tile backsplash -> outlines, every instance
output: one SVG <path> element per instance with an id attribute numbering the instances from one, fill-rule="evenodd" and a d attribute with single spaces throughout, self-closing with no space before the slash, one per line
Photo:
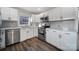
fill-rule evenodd
<path id="1" fill-rule="evenodd" d="M 54 29 L 64 30 L 75 31 L 75 21 L 73 20 L 68 21 L 70 20 L 66 21 L 61 21 L 51 22 L 51 26 L 50 27 Z"/>
<path id="2" fill-rule="evenodd" d="M 16 21 L 2 21 L 2 26 L 0 26 L 1 27 L 5 27 L 3 28 L 8 27 L 17 27 L 18 26 L 18 22 Z"/>

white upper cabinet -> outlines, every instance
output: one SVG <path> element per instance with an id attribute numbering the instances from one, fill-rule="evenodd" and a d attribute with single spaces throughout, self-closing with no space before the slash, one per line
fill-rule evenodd
<path id="1" fill-rule="evenodd" d="M 1 7 L 1 12 L 2 20 L 9 20 L 10 16 L 10 11 L 9 13 L 10 9 L 11 8 L 4 7 L 2 9 Z"/>
<path id="2" fill-rule="evenodd" d="M 77 12 L 77 8 L 75 7 L 63 7 L 62 9 L 62 13 L 63 19 L 75 19 L 76 17 Z"/>
<path id="3" fill-rule="evenodd" d="M 17 22 L 18 18 L 18 10 L 11 8 L 10 9 L 10 14 L 11 20 L 16 20 Z"/>
<path id="4" fill-rule="evenodd" d="M 77 16 L 77 8 L 75 7 L 58 7 L 56 8 L 55 8 L 51 10 L 49 10 L 49 21 L 53 21 L 62 20 L 75 19 Z"/>
<path id="5" fill-rule="evenodd" d="M 2 9 L 1 7 L 1 12 L 2 20 L 6 20 L 11 21 L 12 20 L 13 21 L 18 20 L 18 11 L 16 9 L 7 7 L 3 7 Z"/>
<path id="6" fill-rule="evenodd" d="M 32 18 L 32 22 L 40 22 L 40 15 L 34 15 L 33 13 Z"/>
<path id="7" fill-rule="evenodd" d="M 53 9 L 49 11 L 49 20 L 51 21 L 60 20 L 62 14 L 61 11 L 62 11 L 61 8 L 58 7 L 58 8 Z"/>

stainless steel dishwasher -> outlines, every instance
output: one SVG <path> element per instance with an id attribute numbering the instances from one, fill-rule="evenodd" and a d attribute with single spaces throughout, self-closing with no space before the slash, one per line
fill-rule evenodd
<path id="1" fill-rule="evenodd" d="M 6 45 L 9 45 L 20 42 L 20 29 L 9 29 L 5 31 L 5 39 Z"/>

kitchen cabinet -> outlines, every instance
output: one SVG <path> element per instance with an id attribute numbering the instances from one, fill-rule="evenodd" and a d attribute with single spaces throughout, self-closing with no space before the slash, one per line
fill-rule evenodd
<path id="1" fill-rule="evenodd" d="M 77 50 L 77 33 L 75 32 L 70 32 L 57 30 L 50 29 L 46 29 L 46 41 L 51 44 L 62 50 L 69 51 L 73 51 Z M 51 34 L 51 35 L 50 36 L 50 34 Z"/>
<path id="2" fill-rule="evenodd" d="M 26 28 L 21 28 L 20 31 L 20 41 L 23 41 L 27 39 L 28 31 Z"/>
<path id="3" fill-rule="evenodd" d="M 7 7 L 3 7 L 2 6 L 1 11 L 2 20 L 13 21 L 17 21 L 18 19 L 18 11 L 16 9 Z"/>
<path id="4" fill-rule="evenodd" d="M 52 21 L 61 20 L 62 16 L 62 9 L 60 7 L 56 7 L 58 8 L 55 8 L 49 11 L 49 21 Z"/>
<path id="5" fill-rule="evenodd" d="M 33 37 L 38 37 L 38 28 L 34 28 L 33 31 Z"/>
<path id="6" fill-rule="evenodd" d="M 30 29 L 30 27 L 27 31 L 27 39 L 34 37 L 33 36 L 33 29 Z"/>
<path id="7" fill-rule="evenodd" d="M 75 7 L 57 7 L 51 10 L 49 10 L 49 21 L 53 21 L 64 20 L 76 19 L 77 15 L 77 8 Z"/>
<path id="8" fill-rule="evenodd" d="M 61 46 L 62 50 L 66 50 L 68 51 L 71 50 L 69 51 L 77 50 L 77 33 L 73 32 L 63 32 L 62 35 Z"/>
<path id="9" fill-rule="evenodd" d="M 40 17 L 40 15 L 34 15 L 33 13 L 32 18 L 32 22 L 41 22 Z"/>
<path id="10" fill-rule="evenodd" d="M 75 7 L 62 7 L 62 14 L 63 20 L 66 19 L 74 19 L 78 16 L 76 15 L 77 13 L 77 8 Z"/>
<path id="11" fill-rule="evenodd" d="M 38 36 L 38 29 L 36 28 L 21 28 L 20 31 L 20 39 L 21 37 L 20 41 L 25 41 L 23 40 L 29 39 L 33 37 Z"/>
<path id="12" fill-rule="evenodd" d="M 10 8 L 4 7 L 3 8 L 2 6 L 1 11 L 2 20 L 9 20 L 10 16 Z"/>
<path id="13" fill-rule="evenodd" d="M 10 14 L 11 20 L 18 21 L 18 10 L 14 9 L 15 8 L 10 8 Z"/>
<path id="14" fill-rule="evenodd" d="M 51 44 L 58 47 L 60 46 L 60 43 L 57 43 L 61 41 L 59 40 L 59 36 L 58 36 L 59 35 L 59 32 L 55 30 L 48 30 L 48 29 L 46 30 L 46 41 Z M 51 33 L 52 33 L 52 34 Z M 51 34 L 51 35 L 50 34 Z"/>
<path id="15" fill-rule="evenodd" d="M 62 9 L 60 7 L 56 7 L 58 8 L 55 8 L 49 11 L 49 21 L 52 21 L 61 20 L 62 16 Z"/>

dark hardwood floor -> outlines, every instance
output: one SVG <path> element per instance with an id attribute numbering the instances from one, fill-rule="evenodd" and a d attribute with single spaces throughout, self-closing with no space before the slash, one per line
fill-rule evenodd
<path id="1" fill-rule="evenodd" d="M 35 37 L 36 38 L 32 38 L 19 43 L 14 44 L 6 47 L 7 48 L 0 50 L 3 51 L 58 51 L 60 50 L 56 48 L 45 42 L 40 40 L 39 39 Z"/>

